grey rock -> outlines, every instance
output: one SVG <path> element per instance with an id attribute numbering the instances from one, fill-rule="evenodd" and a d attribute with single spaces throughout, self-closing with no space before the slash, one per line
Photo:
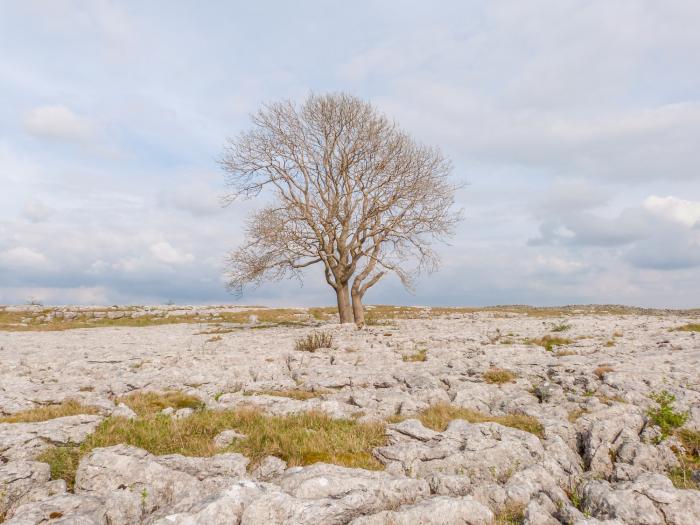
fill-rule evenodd
<path id="1" fill-rule="evenodd" d="M 176 419 L 180 419 L 185 418 L 190 416 L 194 413 L 194 409 L 187 407 L 176 410 L 172 416 Z"/>
<path id="2" fill-rule="evenodd" d="M 632 523 L 640 525 L 691 525 L 700 523 L 700 491 L 676 489 L 668 478 L 662 475 L 646 473 L 639 476 L 636 480 L 616 483 L 612 484 L 603 480 L 594 480 L 586 482 L 582 489 L 583 509 L 594 517 L 601 519 L 618 519 L 625 523 Z"/>
<path id="3" fill-rule="evenodd" d="M 490 509 L 468 496 L 457 498 L 452 498 L 444 496 L 434 497 L 412 505 L 404 506 L 395 511 L 385 511 L 369 516 L 360 517 L 353 520 L 351 525 L 413 525 L 417 524 L 426 525 L 490 525 L 494 519 L 494 514 Z"/>
<path id="4" fill-rule="evenodd" d="M 131 420 L 137 419 L 137 414 L 129 407 L 123 403 L 119 403 L 116 408 L 112 411 L 111 416 L 114 417 L 120 417 L 125 418 Z"/>
<path id="5" fill-rule="evenodd" d="M 35 487 L 42 486 L 50 480 L 50 470 L 48 464 L 31 461 L 11 461 L 5 464 L 0 463 L 0 516 L 7 514 L 11 509 L 22 501 L 24 497 L 32 491 Z"/>
<path id="6" fill-rule="evenodd" d="M 7 460 L 20 459 L 34 459 L 50 446 L 82 443 L 89 434 L 93 433 L 103 418 L 96 415 L 77 415 L 52 419 L 47 421 L 32 423 L 0 423 L 0 457 Z"/>
<path id="7" fill-rule="evenodd" d="M 471 478 L 473 482 L 505 481 L 515 472 L 542 461 L 544 454 L 543 446 L 537 437 L 529 433 L 494 423 L 471 424 L 462 420 L 453 420 L 444 432 L 438 433 L 428 441 L 417 439 L 398 431 L 391 426 L 388 429 L 390 444 L 375 450 L 375 456 L 393 471 L 401 471 L 409 475 L 426 478 L 435 473 L 465 475 Z"/>
<path id="8" fill-rule="evenodd" d="M 215 436 L 213 440 L 214 445 L 219 448 L 224 448 L 230 445 L 237 440 L 247 439 L 245 435 L 231 429 L 225 430 Z"/>
<path id="9" fill-rule="evenodd" d="M 286 462 L 275 456 L 266 456 L 260 463 L 251 473 L 252 478 L 261 481 L 270 481 L 278 477 L 284 473 L 287 467 Z"/>
<path id="10" fill-rule="evenodd" d="M 107 525 L 107 511 L 103 500 L 91 496 L 68 494 L 61 494 L 46 500 L 24 504 L 17 508 L 9 520 L 5 521 L 5 525 L 41 525 L 48 523 L 59 525 Z"/>

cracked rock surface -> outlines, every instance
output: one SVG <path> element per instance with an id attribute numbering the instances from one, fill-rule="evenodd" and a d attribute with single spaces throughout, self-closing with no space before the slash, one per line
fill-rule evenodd
<path id="1" fill-rule="evenodd" d="M 695 312 L 598 314 L 583 310 L 552 318 L 497 312 L 463 313 L 437 318 L 399 320 L 361 330 L 341 325 L 246 327 L 221 325 L 215 338 L 208 322 L 140 327 L 104 327 L 62 331 L 0 332 L 0 415 L 70 400 L 97 407 L 101 415 L 76 415 L 32 423 L 0 423 L 0 513 L 9 525 L 69 524 L 385 524 L 692 525 L 700 524 L 700 491 L 673 486 L 671 472 L 681 467 L 674 438 L 662 439 L 649 417 L 650 393 L 667 391 L 675 396 L 675 410 L 689 414 L 684 428 L 700 432 L 700 333 L 674 329 L 699 320 Z M 52 479 L 48 465 L 36 460 L 49 447 L 81 444 L 106 417 L 139 417 L 114 399 L 138 390 L 178 390 L 199 397 L 211 411 L 253 406 L 279 416 L 319 409 L 336 418 L 354 418 L 362 421 L 387 420 L 386 443 L 371 452 L 385 470 L 372 471 L 322 463 L 294 467 L 271 455 L 254 466 L 242 455 L 224 451 L 227 444 L 244 437 L 231 428 L 216 437 L 220 453 L 211 457 L 159 456 L 126 444 L 94 449 L 81 459 L 72 491 L 62 480 Z M 440 403 L 480 412 L 487 420 L 518 413 L 536 418 L 543 428 L 540 436 L 490 421 L 473 423 L 457 418 L 436 431 L 420 421 L 420 411 Z M 312 353 L 295 351 L 295 340 L 319 328 L 333 335 L 333 346 Z M 495 369 L 510 370 L 514 379 L 500 384 L 488 382 L 483 373 Z M 531 342 L 547 335 L 569 340 L 549 350 Z M 309 400 L 270 395 L 271 391 L 314 391 Z M 189 417 L 187 411 L 167 410 L 161 417 Z"/>

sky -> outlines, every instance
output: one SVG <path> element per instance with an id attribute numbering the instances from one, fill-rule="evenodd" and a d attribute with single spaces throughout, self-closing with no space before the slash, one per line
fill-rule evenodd
<path id="1" fill-rule="evenodd" d="M 0 304 L 81 304 L 232 303 L 289 306 L 333 304 L 334 296 L 318 267 L 307 272 L 303 282 L 285 281 L 250 290 L 238 301 L 226 292 L 223 275 L 226 254 L 242 241 L 246 215 L 262 204 L 253 200 L 220 206 L 227 187 L 217 161 L 226 140 L 249 128 L 251 114 L 264 102 L 286 99 L 301 101 L 310 93 L 344 91 L 367 99 L 421 142 L 440 147 L 454 164 L 454 181 L 463 184 L 456 199 L 465 217 L 451 243 L 437 247 L 442 263 L 439 272 L 421 276 L 414 291 L 405 291 L 397 280 L 386 279 L 366 294 L 367 303 L 432 305 L 561 304 L 607 303 L 679 308 L 700 306 L 700 2 L 689 0 L 375 1 L 220 1 L 0 0 Z"/>

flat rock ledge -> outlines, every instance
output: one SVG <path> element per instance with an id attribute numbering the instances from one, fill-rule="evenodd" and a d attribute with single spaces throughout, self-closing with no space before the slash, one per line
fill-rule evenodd
<path id="1" fill-rule="evenodd" d="M 454 315 L 449 318 L 402 320 L 361 330 L 332 324 L 322 325 L 333 337 L 334 347 L 311 353 L 294 351 L 294 341 L 317 327 L 280 327 L 223 330 L 196 323 L 144 327 L 107 327 L 56 332 L 0 332 L 0 415 L 72 399 L 97 408 L 100 414 L 68 416 L 35 423 L 0 423 L 0 516 L 10 525 L 78 524 L 83 525 L 353 524 L 357 525 L 436 524 L 505 525 L 700 525 L 700 490 L 675 488 L 670 476 L 680 468 L 677 438 L 664 439 L 649 417 L 651 392 L 667 391 L 675 396 L 674 410 L 688 414 L 685 429 L 700 431 L 700 334 L 676 328 L 699 320 L 693 313 L 654 312 L 613 315 L 584 311 L 558 319 L 492 312 Z M 386 426 L 386 444 L 371 451 L 384 470 L 373 471 L 320 463 L 297 468 L 272 455 L 253 466 L 242 454 L 226 452 L 226 445 L 249 438 L 229 428 L 216 437 L 217 454 L 210 457 L 158 456 L 127 444 L 94 449 L 81 458 L 72 490 L 38 459 L 48 448 L 79 445 L 109 416 L 139 418 L 127 405 L 115 405 L 113 399 L 138 390 L 166 391 L 175 389 L 198 397 L 210 411 L 252 407 L 280 416 L 312 410 L 361 421 L 402 420 Z M 537 419 L 542 426 L 537 435 L 494 422 L 471 423 L 457 418 L 436 430 L 422 424 L 419 412 L 437 403 L 474 411 L 493 421 L 515 413 Z M 499 384 L 485 380 L 486 371 L 508 369 L 514 377 Z M 73 307 L 51 313 L 55 317 L 90 316 L 96 313 Z M 546 335 L 567 339 L 551 349 L 530 342 Z M 192 409 L 166 409 L 162 417 L 187 418 Z M 201 307 L 194 315 L 217 318 L 217 307 Z M 184 315 L 182 311 L 142 309 L 150 315 Z M 283 393 L 298 390 L 313 394 L 293 398 Z M 697 471 L 688 474 L 696 483 L 700 477 Z"/>

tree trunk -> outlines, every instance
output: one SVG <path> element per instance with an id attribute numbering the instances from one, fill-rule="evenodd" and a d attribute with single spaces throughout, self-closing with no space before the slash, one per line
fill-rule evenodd
<path id="1" fill-rule="evenodd" d="M 337 301 L 340 323 L 349 323 L 353 322 L 352 316 L 352 312 L 350 304 L 349 289 L 346 283 L 345 285 L 339 285 L 336 289 Z"/>
<path id="2" fill-rule="evenodd" d="M 362 302 L 362 295 L 353 291 L 352 296 L 352 307 L 355 324 L 359 327 L 363 327 L 365 325 L 364 314 L 364 308 Z"/>

